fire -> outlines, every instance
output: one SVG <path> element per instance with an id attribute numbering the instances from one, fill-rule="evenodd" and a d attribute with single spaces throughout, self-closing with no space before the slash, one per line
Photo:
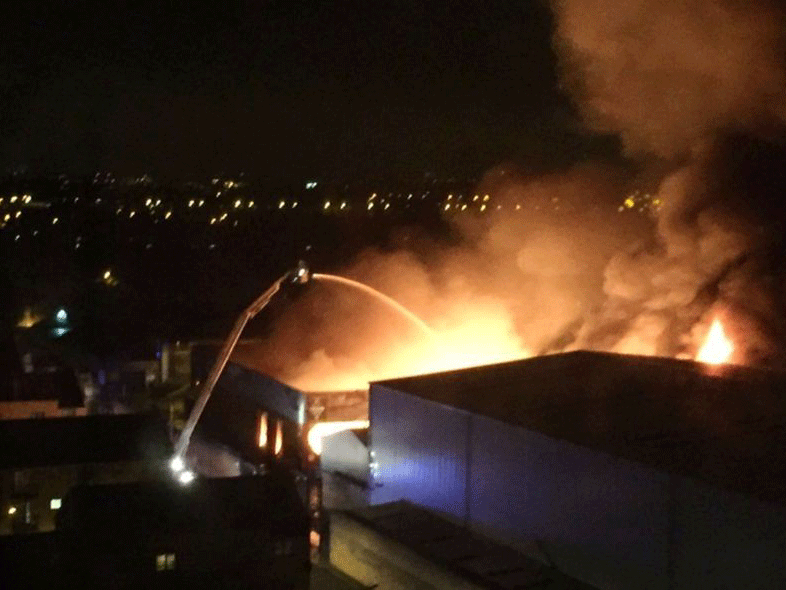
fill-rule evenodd
<path id="1" fill-rule="evenodd" d="M 370 382 L 451 370 L 516 360 L 532 356 L 531 352 L 516 334 L 510 319 L 496 306 L 475 304 L 455 319 L 448 318 L 443 325 L 436 326 L 430 338 L 418 335 L 416 340 L 391 343 L 391 333 L 381 331 L 365 342 L 365 358 L 333 357 L 321 350 L 315 352 L 285 380 L 293 386 L 304 391 L 366 390 Z"/>
<path id="2" fill-rule="evenodd" d="M 280 455 L 282 451 L 283 447 L 283 436 L 282 421 L 277 419 L 276 424 L 275 434 L 274 451 L 275 455 Z"/>
<path id="3" fill-rule="evenodd" d="M 268 438 L 268 420 L 267 413 L 265 412 L 260 415 L 259 421 L 258 436 L 258 444 L 259 448 L 264 448 L 267 446 Z"/>
<path id="4" fill-rule="evenodd" d="M 721 321 L 717 318 L 713 321 L 704 343 L 698 353 L 696 359 L 697 361 L 715 365 L 729 362 L 734 351 L 734 347 L 733 343 L 726 335 Z"/>

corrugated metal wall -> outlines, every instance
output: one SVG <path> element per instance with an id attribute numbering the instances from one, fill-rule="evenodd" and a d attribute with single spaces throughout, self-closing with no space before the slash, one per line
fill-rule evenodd
<path id="1" fill-rule="evenodd" d="M 374 424 L 371 445 L 377 467 L 374 479 L 375 488 L 372 494 L 372 503 L 382 503 L 416 495 L 418 504 L 463 518 L 466 510 L 467 415 L 460 411 L 416 398 L 395 393 L 380 386 L 373 386 L 377 393 L 371 405 L 370 418 Z"/>
<path id="2" fill-rule="evenodd" d="M 487 534 L 519 544 L 536 540 L 562 571 L 602 588 L 667 588 L 667 477 L 629 462 L 475 415 L 472 419 L 471 464 L 471 523 Z"/>
<path id="3" fill-rule="evenodd" d="M 412 396 L 374 385 L 371 390 L 371 450 L 378 465 L 371 500 L 374 504 L 404 499 L 455 516 L 480 532 L 524 549 L 536 542 L 563 572 L 604 589 L 768 588 L 786 587 L 786 574 L 780 563 L 786 552 L 786 509 L 705 486 L 683 477 L 668 475 L 638 464 Z"/>

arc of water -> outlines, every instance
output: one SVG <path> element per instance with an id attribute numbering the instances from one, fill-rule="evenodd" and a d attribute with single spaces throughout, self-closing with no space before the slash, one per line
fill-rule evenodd
<path id="1" fill-rule="evenodd" d="M 404 316 L 424 334 L 432 339 L 435 335 L 434 331 L 419 317 L 410 310 L 394 299 L 375 289 L 357 281 L 334 275 L 319 273 L 312 273 L 311 278 L 315 280 L 321 280 L 341 284 L 361 291 L 373 297 L 382 302 Z"/>

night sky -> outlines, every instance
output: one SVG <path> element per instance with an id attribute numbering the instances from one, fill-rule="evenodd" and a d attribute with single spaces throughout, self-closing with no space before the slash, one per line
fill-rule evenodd
<path id="1" fill-rule="evenodd" d="M 181 178 L 243 171 L 251 177 L 287 182 L 309 177 L 330 178 L 388 177 L 432 173 L 468 178 L 505 159 L 547 159 L 584 150 L 571 105 L 559 93 L 551 40 L 552 18 L 547 4 L 536 0 L 498 1 L 353 1 L 248 0 L 217 3 L 181 2 L 19 2 L 5 15 L 2 33 L 2 109 L 0 113 L 0 166 L 6 170 L 23 164 L 32 172 L 86 173 L 105 168 L 122 175 L 149 172 L 160 177 Z"/>

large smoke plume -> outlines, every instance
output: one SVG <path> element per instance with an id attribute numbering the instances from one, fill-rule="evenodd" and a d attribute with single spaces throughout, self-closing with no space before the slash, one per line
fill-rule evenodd
<path id="1" fill-rule="evenodd" d="M 658 200 L 662 204 L 650 243 L 613 257 L 604 274 L 607 299 L 602 312 L 584 327 L 578 345 L 649 354 L 686 354 L 706 327 L 698 322 L 708 310 L 727 314 L 726 320 L 736 324 L 739 343 L 738 362 L 761 362 L 777 355 L 782 332 L 780 296 L 783 275 L 767 259 L 783 228 L 765 218 L 779 212 L 780 191 L 786 188 L 777 170 L 784 164 L 775 147 L 752 138 L 757 135 L 773 139 L 782 134 L 786 107 L 784 14 L 777 4 L 767 1 L 711 0 L 676 0 L 617 2 L 610 0 L 553 0 L 556 17 L 555 43 L 561 59 L 563 78 L 587 124 L 594 130 L 617 134 L 630 155 L 668 157 L 674 166 L 659 185 Z M 620 318 L 628 331 L 622 339 L 597 340 Z"/>
<path id="2" fill-rule="evenodd" d="M 630 151 L 674 156 L 686 155 L 702 142 L 729 131 L 767 128 L 786 114 L 783 62 L 784 54 L 784 16 L 775 3 L 768 0 L 633 0 L 622 2 L 611 0 L 552 0 L 557 22 L 555 40 L 562 66 L 563 82 L 574 97 L 588 125 L 596 130 L 619 135 Z"/>
<path id="3" fill-rule="evenodd" d="M 269 347 L 253 355 L 282 378 L 307 389 L 347 388 L 373 379 L 578 348 L 693 358 L 713 316 L 722 317 L 736 341 L 735 362 L 781 364 L 786 336 L 783 307 L 781 196 L 786 187 L 786 152 L 780 143 L 786 106 L 784 15 L 773 2 L 740 0 L 553 0 L 556 48 L 564 84 L 591 131 L 616 134 L 639 170 L 659 169 L 649 217 L 616 210 L 624 192 L 641 180 L 626 169 L 599 164 L 577 166 L 566 172 L 535 178 L 518 175 L 514 167 L 501 166 L 487 173 L 476 192 L 494 195 L 491 214 L 453 218 L 454 240 L 448 247 L 414 231 L 402 233 L 385 251 L 369 250 L 340 272 L 367 283 L 399 300 L 432 324 L 452 359 L 447 365 L 408 326 L 372 301 L 360 300 L 354 293 L 319 287 L 285 314 Z"/>

